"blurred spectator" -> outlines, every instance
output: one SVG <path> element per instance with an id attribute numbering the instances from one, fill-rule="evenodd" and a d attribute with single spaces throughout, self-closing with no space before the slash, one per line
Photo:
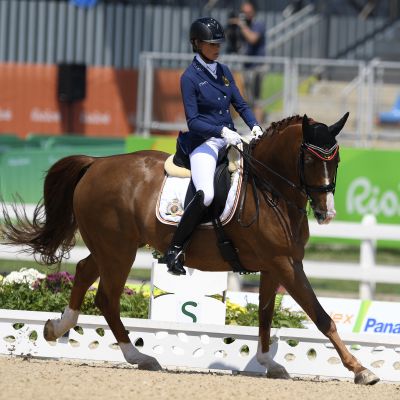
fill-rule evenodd
<path id="1" fill-rule="evenodd" d="M 254 4 L 250 1 L 244 1 L 241 6 L 240 15 L 229 18 L 227 27 L 228 33 L 228 52 L 241 54 L 251 56 L 266 56 L 266 27 L 264 22 L 256 20 L 256 9 Z M 244 63 L 244 70 L 245 95 L 250 106 L 253 108 L 256 119 L 262 123 L 265 119 L 263 108 L 260 102 L 260 96 L 263 76 L 261 64 L 253 63 Z"/>
<path id="2" fill-rule="evenodd" d="M 232 54 L 239 53 L 242 46 L 242 37 L 241 30 L 236 22 L 239 15 L 233 11 L 228 14 L 228 23 L 225 29 L 226 46 L 225 50 L 227 54 Z"/>

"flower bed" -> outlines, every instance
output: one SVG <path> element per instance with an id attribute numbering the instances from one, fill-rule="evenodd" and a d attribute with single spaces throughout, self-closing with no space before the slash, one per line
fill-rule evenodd
<path id="1" fill-rule="evenodd" d="M 35 311 L 61 312 L 68 303 L 73 283 L 74 276 L 66 272 L 58 272 L 45 275 L 40 273 L 34 269 L 23 269 L 13 272 L 4 278 L 0 274 L 0 308 L 5 309 Z M 143 285 L 139 286 L 127 285 L 120 299 L 121 317 L 138 318 L 148 318 L 150 295 L 150 290 Z M 228 301 L 226 303 L 226 325 L 258 326 L 258 306 L 254 304 L 247 304 L 245 308 Z M 300 328 L 305 318 L 304 313 L 294 313 L 281 307 L 281 295 L 278 294 L 272 326 L 277 328 L 282 327 Z M 81 314 L 92 315 L 101 315 L 100 310 L 93 304 L 97 288 L 93 286 L 87 291 L 81 309 Z"/>

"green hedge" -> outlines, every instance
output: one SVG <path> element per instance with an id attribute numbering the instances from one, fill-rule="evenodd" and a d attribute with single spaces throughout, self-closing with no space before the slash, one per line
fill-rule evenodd
<path id="1" fill-rule="evenodd" d="M 0 308 L 6 309 L 36 311 L 62 312 L 68 303 L 73 282 L 74 276 L 66 272 L 57 272 L 38 279 L 33 282 L 24 282 L 0 283 Z M 121 317 L 138 318 L 148 318 L 150 293 L 142 289 L 134 290 L 126 286 L 120 300 L 121 312 Z M 226 311 L 226 325 L 258 326 L 258 306 L 250 303 L 244 308 L 228 301 Z M 294 313 L 281 307 L 281 297 L 278 297 L 272 327 L 288 327 L 299 328 L 303 327 L 302 323 L 306 318 L 303 313 Z M 91 287 L 86 294 L 81 309 L 82 314 L 91 315 L 101 315 L 100 311 L 94 304 L 94 299 L 96 292 L 96 287 Z"/>

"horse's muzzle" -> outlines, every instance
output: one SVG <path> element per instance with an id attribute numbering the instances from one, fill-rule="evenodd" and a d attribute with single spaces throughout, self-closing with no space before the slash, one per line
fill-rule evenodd
<path id="1" fill-rule="evenodd" d="M 336 215 L 336 210 L 329 211 L 325 210 L 321 210 L 316 208 L 317 209 L 313 209 L 314 215 L 319 225 L 330 223 L 335 217 Z"/>

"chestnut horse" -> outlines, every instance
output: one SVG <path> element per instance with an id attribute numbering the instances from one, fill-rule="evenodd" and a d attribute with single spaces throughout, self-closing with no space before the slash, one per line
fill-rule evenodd
<path id="1" fill-rule="evenodd" d="M 157 370 L 162 368 L 155 358 L 141 353 L 133 346 L 120 318 L 119 300 L 138 249 L 147 244 L 161 252 L 167 249 L 175 228 L 158 222 L 155 211 L 157 199 L 164 177 L 164 163 L 169 154 L 157 151 L 139 151 L 134 153 L 98 158 L 79 155 L 63 158 L 52 166 L 45 177 L 43 201 L 38 204 L 31 222 L 27 221 L 25 212 L 13 223 L 8 215 L 2 233 L 8 243 L 28 246 L 31 252 L 47 265 L 58 264 L 74 244 L 75 234 L 78 228 L 91 255 L 77 263 L 75 279 L 69 303 L 60 319 L 47 321 L 43 332 L 47 340 L 55 340 L 76 325 L 81 304 L 88 288 L 100 277 L 95 303 L 106 319 L 128 363 L 137 364 L 139 368 Z M 319 224 L 327 223 L 335 216 L 334 193 L 339 154 L 336 136 L 342 129 L 348 117 L 348 112 L 341 120 L 330 126 L 297 116 L 287 118 L 270 126 L 260 138 L 251 140 L 249 152 L 243 153 L 250 184 L 242 186 L 244 204 L 224 229 L 237 248 L 241 263 L 248 270 L 261 272 L 260 284 L 258 362 L 267 368 L 267 377 L 290 378 L 285 368 L 274 361 L 269 353 L 270 330 L 276 290 L 281 283 L 336 349 L 345 367 L 354 373 L 354 383 L 373 384 L 380 379 L 361 364 L 348 350 L 338 335 L 335 324 L 319 303 L 303 270 L 304 249 L 309 236 L 306 208 L 308 200 Z M 186 252 L 186 266 L 206 271 L 230 271 L 230 266 L 221 258 L 213 230 L 200 228 L 195 231 Z"/>

